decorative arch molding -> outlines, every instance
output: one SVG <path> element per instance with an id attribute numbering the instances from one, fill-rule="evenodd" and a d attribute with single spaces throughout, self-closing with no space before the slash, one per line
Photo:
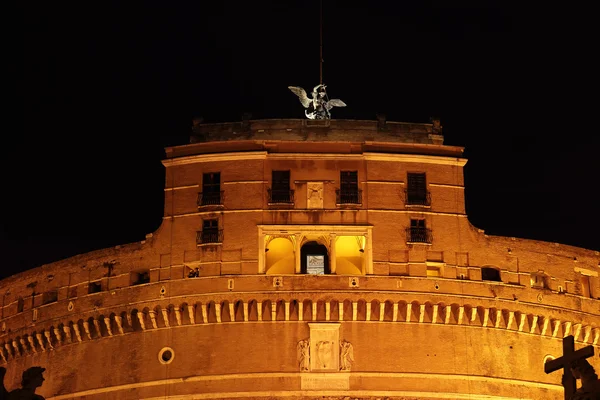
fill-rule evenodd
<path id="1" fill-rule="evenodd" d="M 273 239 L 277 237 L 286 237 L 291 241 L 294 247 L 295 274 L 300 274 L 300 249 L 306 242 L 315 241 L 325 246 L 328 250 L 331 266 L 331 273 L 336 274 L 336 246 L 337 238 L 341 236 L 355 237 L 356 243 L 361 252 L 363 260 L 360 270 L 362 275 L 368 275 L 373 274 L 372 235 L 372 225 L 367 225 L 258 225 L 258 274 L 266 274 L 266 263 L 265 250 Z"/>
<path id="2" fill-rule="evenodd" d="M 13 336 L 0 339 L 0 364 L 39 353 L 57 350 L 64 346 L 72 346 L 83 342 L 101 340 L 148 331 L 217 324 L 233 324 L 249 322 L 324 322 L 395 323 L 468 326 L 474 328 L 503 330 L 521 334 L 542 336 L 559 340 L 568 335 L 573 335 L 578 343 L 600 346 L 600 327 L 595 323 L 587 323 L 583 314 L 576 320 L 557 319 L 557 315 L 542 315 L 538 313 L 526 313 L 516 309 L 498 308 L 477 303 L 477 299 L 472 299 L 470 304 L 448 304 L 430 299 L 415 300 L 406 295 L 374 294 L 341 292 L 336 294 L 313 294 L 283 293 L 255 294 L 243 298 L 239 295 L 206 297 L 192 303 L 185 302 L 178 305 L 163 303 L 139 305 L 134 308 L 106 310 L 102 315 L 88 316 L 78 316 L 72 319 L 48 321 L 45 327 L 38 327 L 29 331 L 25 329 L 14 332 Z M 541 307 L 540 312 L 553 311 Z"/>

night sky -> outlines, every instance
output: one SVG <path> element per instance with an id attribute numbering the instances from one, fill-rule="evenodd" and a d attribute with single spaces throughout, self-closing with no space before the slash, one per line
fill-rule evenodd
<path id="1" fill-rule="evenodd" d="M 253 118 L 303 118 L 303 108 L 286 86 L 313 87 L 319 81 L 319 0 L 266 2 L 197 1 L 172 5 L 144 2 L 63 2 L 27 3 L 14 16 L 20 28 L 13 33 L 16 55 L 10 59 L 17 91 L 15 106 L 16 130 L 4 132 L 2 150 L 4 215 L 0 224 L 2 259 L 0 277 L 92 250 L 141 240 L 159 227 L 163 211 L 164 147 L 188 143 L 192 117 L 202 116 L 206 122 L 239 121 L 243 112 L 250 112 Z M 597 95 L 592 86 L 598 77 L 596 29 L 592 9 L 534 7 L 502 2 L 439 2 L 343 1 L 323 0 L 324 34 L 324 79 L 330 96 L 344 100 L 349 107 L 333 110 L 335 119 L 375 119 L 376 113 L 385 113 L 389 121 L 428 122 L 431 116 L 441 117 L 446 144 L 464 146 L 468 162 L 465 169 L 467 211 L 471 223 L 491 234 L 538 239 L 600 250 L 599 158 Z"/>

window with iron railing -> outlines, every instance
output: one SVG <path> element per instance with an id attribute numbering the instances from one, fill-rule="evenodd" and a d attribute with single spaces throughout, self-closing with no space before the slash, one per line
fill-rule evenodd
<path id="1" fill-rule="evenodd" d="M 425 228 L 425 220 L 419 219 L 411 219 L 411 226 L 406 229 L 406 238 L 407 242 L 412 243 L 432 243 L 432 234 L 431 229 Z"/>
<path id="2" fill-rule="evenodd" d="M 426 185 L 426 173 L 408 173 L 407 178 L 407 188 L 405 191 L 405 204 L 408 206 L 422 206 L 427 207 L 431 205 L 431 197 Z"/>
<path id="3" fill-rule="evenodd" d="M 267 189 L 268 193 L 268 198 L 269 198 L 268 202 L 271 204 L 294 204 L 294 190 L 277 190 L 269 188 Z"/>
<path id="4" fill-rule="evenodd" d="M 272 187 L 268 189 L 268 194 L 269 200 L 267 201 L 271 204 L 293 204 L 294 200 L 294 191 L 290 189 L 290 171 L 272 171 Z"/>
<path id="5" fill-rule="evenodd" d="M 202 190 L 203 192 L 199 193 L 197 202 L 198 206 L 209 206 L 222 205 L 223 195 L 220 184 L 220 175 L 219 171 L 214 173 L 203 173 Z"/>
<path id="6" fill-rule="evenodd" d="M 358 187 L 358 175 L 357 171 L 340 171 L 340 188 L 336 190 L 336 204 L 340 205 L 345 204 L 351 204 L 358 205 L 362 204 L 362 191 Z"/>
<path id="7" fill-rule="evenodd" d="M 198 231 L 196 239 L 197 244 L 217 244 L 222 243 L 223 237 L 223 230 L 218 228 L 218 219 L 212 220 L 203 220 L 203 227 L 202 231 Z"/>

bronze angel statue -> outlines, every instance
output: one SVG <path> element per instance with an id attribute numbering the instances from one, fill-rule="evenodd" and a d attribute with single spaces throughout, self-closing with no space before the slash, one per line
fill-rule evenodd
<path id="1" fill-rule="evenodd" d="M 306 117 L 310 119 L 331 119 L 331 115 L 330 110 L 334 107 L 345 107 L 346 105 L 341 99 L 332 99 L 328 100 L 326 90 L 326 85 L 320 84 L 313 88 L 310 99 L 305 90 L 300 87 L 290 86 L 288 87 L 293 93 L 297 95 L 302 105 L 306 108 L 305 113 Z"/>

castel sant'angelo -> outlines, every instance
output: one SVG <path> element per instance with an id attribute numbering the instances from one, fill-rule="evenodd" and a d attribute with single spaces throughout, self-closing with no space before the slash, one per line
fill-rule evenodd
<path id="1" fill-rule="evenodd" d="M 166 170 L 164 218 L 160 227 L 142 241 L 83 254 L 14 275 L 0 282 L 3 299 L 0 338 L 0 366 L 6 369 L 5 384 L 10 391 L 20 386 L 22 372 L 33 366 L 45 367 L 44 384 L 36 391 L 47 399 L 207 399 L 213 398 L 450 399 L 562 399 L 561 371 L 545 374 L 544 363 L 563 355 L 563 337 L 573 335 L 576 349 L 592 345 L 597 354 L 587 360 L 598 370 L 600 324 L 599 252 L 560 244 L 489 235 L 471 225 L 465 212 L 463 148 L 445 145 L 439 120 L 430 124 L 389 122 L 382 118 L 371 121 L 345 120 L 245 120 L 238 123 L 196 124 L 189 144 L 167 148 L 163 164 Z"/>

